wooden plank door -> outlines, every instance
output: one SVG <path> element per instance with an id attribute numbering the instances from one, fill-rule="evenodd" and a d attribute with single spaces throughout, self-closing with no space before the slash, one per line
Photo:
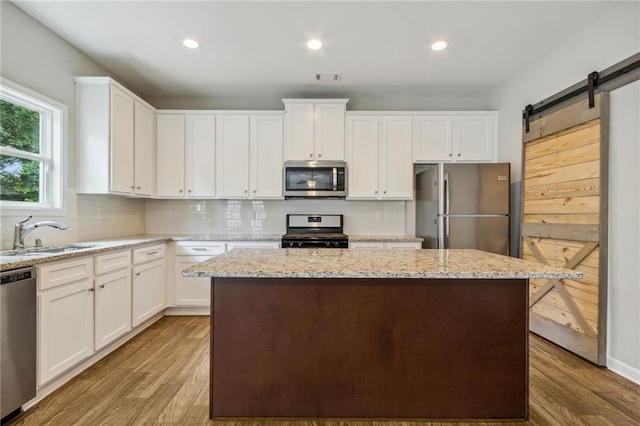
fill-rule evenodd
<path id="1" fill-rule="evenodd" d="M 608 192 L 608 93 L 597 94 L 595 107 L 589 108 L 587 100 L 577 102 L 531 121 L 529 133 L 524 132 L 522 201 L 523 205 L 521 256 L 525 259 L 584 272 L 581 280 L 530 280 L 530 330 L 539 335 L 599 365 L 606 365 L 606 327 Z"/>

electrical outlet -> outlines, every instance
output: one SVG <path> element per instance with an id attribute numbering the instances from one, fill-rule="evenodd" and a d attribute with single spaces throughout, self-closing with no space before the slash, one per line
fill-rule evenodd
<path id="1" fill-rule="evenodd" d="M 97 219 L 99 220 L 103 220 L 104 218 L 104 212 L 103 208 L 99 207 L 97 210 Z"/>
<path id="2" fill-rule="evenodd" d="M 164 214 L 164 218 L 167 219 L 171 219 L 172 217 L 172 211 L 168 209 L 166 210 L 165 210 Z"/>
<path id="3" fill-rule="evenodd" d="M 376 220 L 383 220 L 384 218 L 384 216 L 383 211 L 376 211 Z"/>

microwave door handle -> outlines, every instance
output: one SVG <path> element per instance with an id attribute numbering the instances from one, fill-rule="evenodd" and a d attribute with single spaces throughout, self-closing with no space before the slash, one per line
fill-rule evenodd
<path id="1" fill-rule="evenodd" d="M 337 176 L 338 174 L 337 169 L 338 171 L 337 167 L 335 167 L 332 169 L 333 177 L 333 191 L 337 191 L 337 187 L 338 181 Z"/>

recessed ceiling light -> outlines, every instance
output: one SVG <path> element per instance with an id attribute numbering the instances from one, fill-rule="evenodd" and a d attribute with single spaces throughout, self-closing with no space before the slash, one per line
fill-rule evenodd
<path id="1" fill-rule="evenodd" d="M 447 46 L 448 45 L 446 41 L 437 41 L 431 45 L 431 49 L 435 51 L 439 51 L 445 49 Z"/>
<path id="2" fill-rule="evenodd" d="M 183 45 L 189 48 L 194 49 L 200 47 L 200 43 L 198 41 L 191 39 L 188 38 L 183 40 Z"/>
<path id="3" fill-rule="evenodd" d="M 322 47 L 322 43 L 320 40 L 314 39 L 312 40 L 310 40 L 307 44 L 307 46 L 309 49 L 316 50 L 320 49 Z"/>

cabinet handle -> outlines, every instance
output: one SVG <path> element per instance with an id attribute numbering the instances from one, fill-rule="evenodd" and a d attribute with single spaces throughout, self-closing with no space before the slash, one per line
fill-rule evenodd
<path id="1" fill-rule="evenodd" d="M 375 190 L 374 193 L 377 194 L 378 194 L 378 190 Z"/>
<path id="2" fill-rule="evenodd" d="M 188 190 L 188 193 L 191 193 L 192 191 L 193 190 Z"/>
<path id="3" fill-rule="evenodd" d="M 383 194 L 386 194 L 387 193 L 386 189 L 384 192 L 383 190 Z"/>
<path id="4" fill-rule="evenodd" d="M 135 188 L 139 190 L 142 188 L 139 186 L 138 186 Z"/>
<path id="5" fill-rule="evenodd" d="M 248 192 L 248 190 L 244 190 L 244 193 L 247 194 Z"/>
<path id="6" fill-rule="evenodd" d="M 253 190 L 254 195 L 257 191 L 255 190 Z"/>
<path id="7" fill-rule="evenodd" d="M 181 188 L 179 191 L 179 193 L 183 193 L 184 192 Z"/>
<path id="8" fill-rule="evenodd" d="M 137 276 L 140 276 L 140 272 L 138 272 L 134 274 Z"/>
<path id="9" fill-rule="evenodd" d="M 208 249 L 206 248 L 192 248 L 193 251 L 208 251 Z"/>
<path id="10" fill-rule="evenodd" d="M 98 285 L 100 286 L 98 287 L 103 289 L 105 286 L 105 284 L 101 284 L 103 285 Z"/>
<path id="11" fill-rule="evenodd" d="M 458 153 L 457 156 L 460 157 L 461 155 L 461 153 Z"/>
<path id="12" fill-rule="evenodd" d="M 89 288 L 88 290 L 89 292 L 93 292 L 95 290 L 93 288 Z"/>
<path id="13" fill-rule="evenodd" d="M 322 156 L 321 152 L 320 154 L 319 152 L 318 157 L 321 158 Z"/>
<path id="14" fill-rule="evenodd" d="M 134 186 L 130 186 L 130 189 L 135 189 L 135 187 Z"/>
<path id="15" fill-rule="evenodd" d="M 310 158 L 313 158 L 313 154 L 311 152 L 309 155 Z"/>
<path id="16" fill-rule="evenodd" d="M 149 256 L 158 254 L 158 251 L 154 251 L 152 252 L 148 252 L 147 255 Z"/>
<path id="17" fill-rule="evenodd" d="M 449 153 L 449 157 L 452 157 L 452 153 Z"/>

